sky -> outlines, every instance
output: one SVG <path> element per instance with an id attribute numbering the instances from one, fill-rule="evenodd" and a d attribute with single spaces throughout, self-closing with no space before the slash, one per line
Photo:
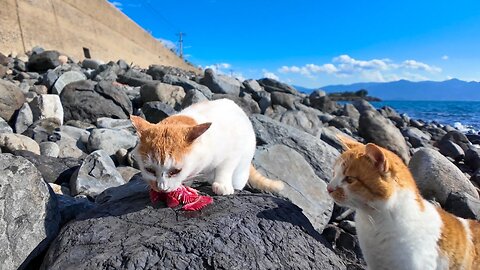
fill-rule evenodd
<path id="1" fill-rule="evenodd" d="M 178 51 L 178 32 L 184 32 L 184 55 L 188 61 L 203 68 L 210 67 L 221 73 L 242 79 L 270 77 L 290 84 L 313 88 L 335 84 L 348 84 L 358 82 L 378 82 L 405 79 L 414 81 L 429 80 L 441 81 L 456 78 L 469 81 L 480 81 L 480 1 L 476 0 L 344 0 L 340 1 L 316 0 L 181 0 L 172 1 L 162 0 L 111 0 L 110 2 L 143 28 L 168 46 Z"/>

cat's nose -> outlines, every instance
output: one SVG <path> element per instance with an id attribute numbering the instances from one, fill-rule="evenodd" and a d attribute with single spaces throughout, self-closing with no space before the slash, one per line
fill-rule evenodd
<path id="1" fill-rule="evenodd" d="M 327 185 L 327 190 L 330 194 L 331 193 L 335 191 L 335 188 L 331 187 L 333 186 Z"/>
<path id="2" fill-rule="evenodd" d="M 167 188 L 167 186 L 165 182 L 162 182 L 158 183 L 158 186 L 160 190 L 165 191 Z"/>

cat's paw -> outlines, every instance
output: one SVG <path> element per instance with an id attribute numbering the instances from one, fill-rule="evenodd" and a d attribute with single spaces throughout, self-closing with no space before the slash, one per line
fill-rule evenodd
<path id="1" fill-rule="evenodd" d="M 220 195 L 229 195 L 234 194 L 234 189 L 232 185 L 228 185 L 215 182 L 212 185 L 212 189 L 215 194 Z"/>

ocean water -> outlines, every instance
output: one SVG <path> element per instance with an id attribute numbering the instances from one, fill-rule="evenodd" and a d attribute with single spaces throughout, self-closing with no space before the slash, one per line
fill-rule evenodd
<path id="1" fill-rule="evenodd" d="M 377 108 L 380 108 L 384 106 L 389 106 L 395 109 L 399 113 L 406 113 L 411 119 L 419 119 L 430 122 L 431 121 L 435 121 L 442 124 L 447 124 L 455 127 L 462 131 L 467 133 L 469 132 L 476 133 L 480 131 L 480 101 L 383 101 L 379 102 L 371 102 L 371 104 Z"/>

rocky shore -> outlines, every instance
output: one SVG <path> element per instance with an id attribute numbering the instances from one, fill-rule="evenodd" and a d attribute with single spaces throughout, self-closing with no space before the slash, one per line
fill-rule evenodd
<path id="1" fill-rule="evenodd" d="M 344 134 L 363 142 L 373 142 L 398 154 L 409 166 L 424 196 L 437 202 L 448 211 L 466 218 L 480 218 L 480 203 L 478 189 L 480 182 L 480 135 L 465 135 L 451 127 L 410 118 L 387 107 L 378 110 L 363 100 L 341 106 L 319 90 L 307 95 L 286 84 L 268 78 L 242 81 L 215 73 L 208 68 L 201 76 L 175 68 L 153 65 L 143 70 L 122 60 L 106 63 L 89 59 L 79 62 L 56 51 L 46 51 L 36 46 L 29 55 L 10 56 L 0 55 L 0 240 L 1 269 L 157 269 L 366 269 L 358 246 L 352 212 L 334 204 L 325 190 L 331 176 L 333 163 L 343 149 L 335 134 Z M 131 152 L 137 142 L 137 137 L 128 117 L 132 114 L 141 116 L 151 122 L 157 122 L 196 102 L 222 98 L 231 99 L 243 108 L 251 118 L 257 136 L 257 150 L 253 163 L 266 176 L 283 180 L 287 187 L 279 194 L 267 194 L 248 188 L 231 196 L 214 196 L 203 179 L 196 179 L 191 185 L 214 197 L 214 204 L 198 212 L 189 212 L 163 207 L 152 207 L 149 201 L 147 186 L 143 181 Z"/>

